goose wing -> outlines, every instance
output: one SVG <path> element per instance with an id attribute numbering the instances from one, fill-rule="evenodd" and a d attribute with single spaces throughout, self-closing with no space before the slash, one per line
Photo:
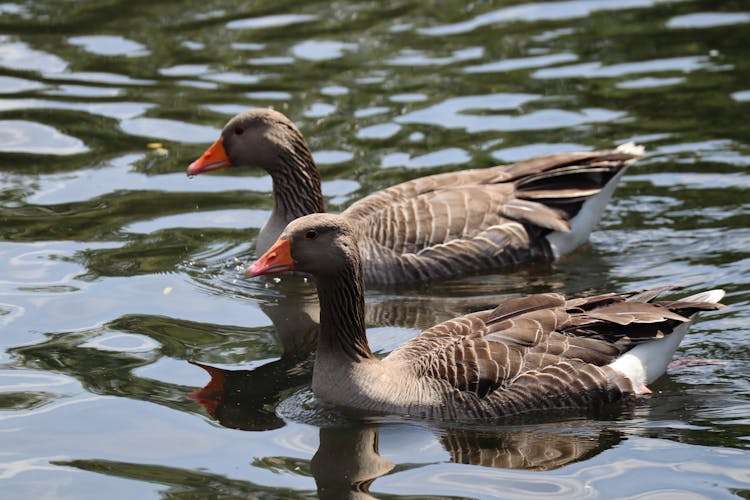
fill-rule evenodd
<path id="1" fill-rule="evenodd" d="M 637 151 L 626 151 L 617 150 L 549 155 L 509 165 L 441 174 L 420 178 L 397 185 L 369 196 L 355 203 L 343 213 L 360 228 L 366 278 L 370 282 L 395 282 L 434 279 L 496 267 L 530 259 L 551 257 L 551 250 L 542 236 L 552 231 L 570 231 L 570 220 L 578 211 L 585 200 L 597 194 L 623 168 L 638 157 Z"/>
<path id="2" fill-rule="evenodd" d="M 559 294 L 538 294 L 509 300 L 492 310 L 471 314 L 450 320 L 430 328 L 386 357 L 389 362 L 409 363 L 417 376 L 432 379 L 460 397 L 481 400 L 492 406 L 503 406 L 502 414 L 554 406 L 587 406 L 592 397 L 614 400 L 634 391 L 630 381 L 607 366 L 619 356 L 639 343 L 667 336 L 679 325 L 688 321 L 693 312 L 722 308 L 718 303 L 689 301 L 657 302 L 652 301 L 662 289 L 637 292 L 614 293 L 581 299 L 567 300 Z"/>

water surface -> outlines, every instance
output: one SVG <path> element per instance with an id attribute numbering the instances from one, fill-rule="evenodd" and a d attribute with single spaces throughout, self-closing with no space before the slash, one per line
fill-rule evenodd
<path id="1" fill-rule="evenodd" d="M 120 498 L 269 497 L 341 498 L 353 492 L 388 498 L 669 497 L 722 498 L 750 497 L 750 353 L 747 327 L 750 316 L 750 5 L 741 1 L 578 0 L 551 2 L 252 2 L 41 1 L 0 3 L 0 466 L 3 498 Z M 438 320 L 492 305 L 506 295 L 544 291 L 583 294 L 674 284 L 689 292 L 724 287 L 730 309 L 698 317 L 676 355 L 680 359 L 638 404 L 595 415 L 551 415 L 494 426 L 458 426 L 390 418 L 355 420 L 319 409 L 309 393 L 309 352 L 316 327 L 314 293 L 300 278 L 241 280 L 241 268 L 255 257 L 254 238 L 271 210 L 271 179 L 253 170 L 230 170 L 188 179 L 183 173 L 233 114 L 252 106 L 271 106 L 289 115 L 307 136 L 322 172 L 327 206 L 334 211 L 373 191 L 416 176 L 515 161 L 539 154 L 609 147 L 632 139 L 645 145 L 649 155 L 628 171 L 589 243 L 565 259 L 426 286 L 368 292 L 368 334 L 374 349 L 383 354 Z"/>

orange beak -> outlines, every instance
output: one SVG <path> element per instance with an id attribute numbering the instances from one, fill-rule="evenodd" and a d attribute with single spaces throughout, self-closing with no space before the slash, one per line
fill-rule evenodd
<path id="1" fill-rule="evenodd" d="M 245 277 L 249 278 L 265 274 L 274 274 L 294 270 L 296 263 L 291 256 L 291 246 L 289 240 L 279 238 L 276 243 L 245 271 Z"/>
<path id="2" fill-rule="evenodd" d="M 187 175 L 194 175 L 231 166 L 232 164 L 228 157 L 225 149 L 223 145 L 223 139 L 219 138 L 213 145 L 209 147 L 201 157 L 189 165 L 187 171 Z"/>

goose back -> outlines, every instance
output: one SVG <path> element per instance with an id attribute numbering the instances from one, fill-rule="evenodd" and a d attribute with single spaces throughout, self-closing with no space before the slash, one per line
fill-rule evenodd
<path id="1" fill-rule="evenodd" d="M 510 165 L 433 175 L 412 180 L 375 193 L 355 203 L 342 213 L 358 227 L 366 282 L 385 284 L 432 280 L 482 271 L 533 260 L 550 260 L 557 256 L 548 236 L 569 233 L 574 229 L 573 241 L 560 247 L 569 250 L 585 240 L 601 214 L 601 207 L 594 207 L 583 227 L 573 227 L 572 223 L 585 203 L 607 190 L 607 199 L 623 170 L 643 152 L 631 143 L 614 150 L 550 155 Z"/>
<path id="2" fill-rule="evenodd" d="M 484 419 L 546 409 L 592 408 L 647 392 L 646 388 L 618 369 L 614 363 L 624 354 L 640 344 L 670 336 L 689 322 L 689 317 L 699 311 L 720 309 L 721 305 L 715 302 L 673 301 L 651 302 L 657 291 L 629 292 L 569 300 L 557 294 L 539 294 L 511 300 L 494 309 L 462 316 L 434 326 L 395 350 L 382 361 L 386 364 L 406 370 L 413 380 L 428 381 L 443 394 L 442 404 L 418 406 L 411 402 L 405 409 L 410 415 L 420 410 L 425 417 L 445 419 Z"/>

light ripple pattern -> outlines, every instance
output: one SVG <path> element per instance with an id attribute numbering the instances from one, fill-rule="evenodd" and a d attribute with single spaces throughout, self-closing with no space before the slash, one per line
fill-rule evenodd
<path id="1" fill-rule="evenodd" d="M 396 498 L 738 498 L 750 493 L 750 390 L 748 344 L 750 337 L 750 91 L 748 8 L 735 4 L 668 0 L 579 0 L 495 2 L 231 2 L 76 2 L 7 0 L 0 5 L 0 221 L 0 471 L 3 498 L 146 498 L 342 498 L 353 495 Z M 645 146 L 646 156 L 628 168 L 588 242 L 564 258 L 425 285 L 367 290 L 365 319 L 372 348 L 381 356 L 438 322 L 524 294 L 552 291 L 577 296 L 673 284 L 685 288 L 668 296 L 725 288 L 728 309 L 697 316 L 667 373 L 638 402 L 584 414 L 552 413 L 487 424 L 427 422 L 391 415 L 352 416 L 322 405 L 312 394 L 310 370 L 320 312 L 312 279 L 298 274 L 245 280 L 242 272 L 258 255 L 254 244 L 273 207 L 273 180 L 256 165 L 244 165 L 189 178 L 185 168 L 214 142 L 231 116 L 259 105 L 288 114 L 306 138 L 321 174 L 325 208 L 336 213 L 370 193 L 420 176 L 518 161 L 539 155 L 608 148 L 633 140 Z"/>

